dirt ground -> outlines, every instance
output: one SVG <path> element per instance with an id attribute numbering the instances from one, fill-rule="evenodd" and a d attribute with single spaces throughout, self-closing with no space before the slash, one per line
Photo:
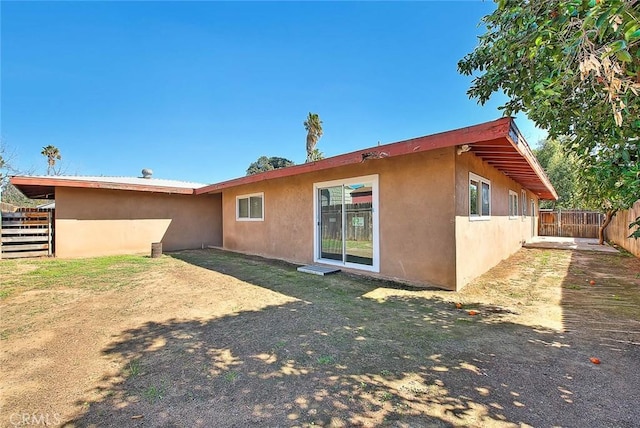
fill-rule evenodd
<path id="1" fill-rule="evenodd" d="M 325 277 L 298 273 L 293 265 L 213 250 L 177 252 L 128 274 L 108 264 L 84 279 L 57 277 L 51 286 L 30 287 L 26 279 L 48 261 L 0 262 L 0 285 L 13 284 L 0 304 L 0 426 L 264 427 L 301 426 L 485 427 L 548 426 L 636 427 L 640 425 L 640 260 L 630 256 L 556 250 L 523 249 L 457 293 L 419 290 L 388 282 L 342 273 Z"/>

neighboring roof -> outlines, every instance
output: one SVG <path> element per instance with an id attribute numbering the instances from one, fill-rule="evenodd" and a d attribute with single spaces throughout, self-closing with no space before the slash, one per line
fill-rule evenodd
<path id="1" fill-rule="evenodd" d="M 473 153 L 543 199 L 557 200 L 557 193 L 516 126 L 513 118 L 507 117 L 493 121 L 445 132 L 365 149 L 317 161 L 269 171 L 210 185 L 196 189 L 195 194 L 216 193 L 230 187 L 313 172 L 372 160 L 404 155 L 447 147 L 468 145 Z"/>
<path id="2" fill-rule="evenodd" d="M 39 205 L 35 208 L 42 209 L 55 209 L 55 201 L 53 201 L 45 204 Z"/>
<path id="3" fill-rule="evenodd" d="M 180 194 L 193 194 L 196 188 L 205 186 L 205 184 L 152 178 L 126 177 L 84 176 L 12 176 L 9 181 L 26 196 L 33 199 L 55 199 L 55 187 L 90 188 L 143 191 L 148 192 Z"/>

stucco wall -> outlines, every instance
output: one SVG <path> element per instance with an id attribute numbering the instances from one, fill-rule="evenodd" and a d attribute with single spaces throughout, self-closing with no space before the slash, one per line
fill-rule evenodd
<path id="1" fill-rule="evenodd" d="M 640 215 L 640 200 L 637 200 L 631 209 L 619 212 L 616 215 L 606 230 L 606 238 L 611 241 L 619 245 L 636 256 L 640 258 L 640 239 L 628 238 L 632 231 L 629 227 L 629 224 L 635 221 Z"/>
<path id="2" fill-rule="evenodd" d="M 314 241 L 313 183 L 379 174 L 380 275 L 453 289 L 455 285 L 454 190 L 454 147 L 405 156 L 374 160 L 329 170 L 251 184 L 223 190 L 224 248 L 302 263 L 313 263 Z M 264 192 L 264 222 L 236 222 L 236 196 Z"/>
<path id="3" fill-rule="evenodd" d="M 509 217 L 509 190 L 516 192 L 519 198 L 519 210 L 521 214 L 520 198 L 522 187 L 499 171 L 469 152 L 456 157 L 456 264 L 457 268 L 456 281 L 459 290 L 466 284 L 518 250 L 524 241 L 537 234 L 537 212 L 539 205 L 538 197 L 527 190 L 527 217 L 519 215 L 513 219 Z M 469 172 L 491 180 L 491 217 L 487 220 L 471 220 L 469 214 Z M 531 213 L 531 197 L 535 202 L 535 212 Z"/>
<path id="4" fill-rule="evenodd" d="M 152 242 L 163 242 L 163 250 L 175 250 L 222 244 L 221 197 L 217 195 L 198 196 L 96 189 L 58 188 L 56 192 L 55 249 L 56 257 L 65 258 L 120 254 L 149 253 Z"/>

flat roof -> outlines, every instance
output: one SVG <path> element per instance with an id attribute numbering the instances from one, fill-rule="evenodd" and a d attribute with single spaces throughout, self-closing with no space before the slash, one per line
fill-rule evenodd
<path id="1" fill-rule="evenodd" d="M 85 176 L 12 176 L 9 181 L 26 196 L 33 199 L 55 199 L 55 187 L 89 188 L 140 191 L 177 194 L 194 194 L 196 188 L 205 186 L 206 184 L 153 178 L 129 177 Z"/>

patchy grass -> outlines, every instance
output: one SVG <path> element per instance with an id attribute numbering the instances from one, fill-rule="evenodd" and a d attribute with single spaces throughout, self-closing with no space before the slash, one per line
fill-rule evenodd
<path id="1" fill-rule="evenodd" d="M 162 386 L 151 385 L 143 391 L 143 396 L 149 403 L 154 404 L 161 400 L 165 394 L 165 388 Z"/>
<path id="2" fill-rule="evenodd" d="M 14 293 L 33 289 L 68 288 L 88 288 L 96 290 L 102 290 L 121 287 L 130 287 L 136 284 L 135 276 L 163 262 L 143 256 L 121 255 L 123 256 L 115 256 L 68 260 L 51 258 L 31 259 L 9 259 L 0 261 L 0 300 L 8 297 Z"/>
<path id="3" fill-rule="evenodd" d="M 239 373 L 235 371 L 230 371 L 226 373 L 225 372 L 224 379 L 229 382 L 233 382 L 236 381 L 239 375 Z"/>
<path id="4" fill-rule="evenodd" d="M 319 356 L 317 359 L 318 364 L 323 365 L 329 365 L 334 363 L 334 359 L 332 356 L 328 356 L 324 355 L 323 356 Z"/>
<path id="5" fill-rule="evenodd" d="M 133 361 L 129 361 L 126 367 L 126 374 L 130 377 L 134 377 L 140 375 L 141 371 L 141 366 L 139 361 L 137 360 L 131 360 Z"/>

